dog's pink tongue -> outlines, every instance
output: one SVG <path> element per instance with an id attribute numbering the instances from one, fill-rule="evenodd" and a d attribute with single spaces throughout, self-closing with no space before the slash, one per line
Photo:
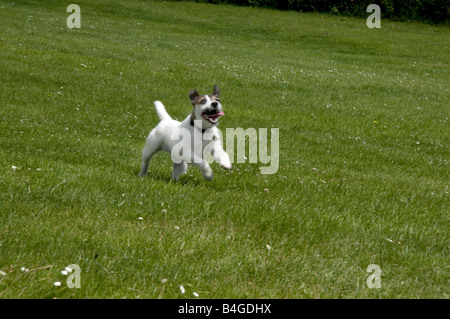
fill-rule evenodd
<path id="1" fill-rule="evenodd" d="M 214 119 L 218 117 L 219 116 L 223 116 L 226 114 L 224 112 L 220 111 L 220 112 L 213 115 L 208 116 L 211 118 L 215 118 Z"/>

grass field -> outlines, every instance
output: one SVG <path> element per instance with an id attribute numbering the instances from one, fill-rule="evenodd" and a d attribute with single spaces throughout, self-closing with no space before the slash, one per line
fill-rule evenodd
<path id="1" fill-rule="evenodd" d="M 81 29 L 70 29 L 66 27 L 67 1 L 0 1 L 0 298 L 197 298 L 246 298 L 449 298 L 449 92 L 450 28 L 414 23 L 401 23 L 382 20 L 382 29 L 368 29 L 364 19 L 207 4 L 139 1 L 82 1 L 77 1 L 81 9 Z M 235 163 L 230 172 L 213 163 L 214 181 L 204 181 L 199 170 L 194 167 L 176 183 L 170 180 L 172 166 L 169 154 L 160 153 L 152 160 L 148 177 L 138 179 L 142 149 L 149 132 L 158 122 L 152 101 L 161 100 L 174 118 L 183 119 L 191 110 L 187 93 L 194 88 L 208 94 L 216 82 L 219 86 L 226 116 L 221 119 L 220 128 L 279 128 L 280 165 L 277 174 L 260 175 L 260 163 Z M 68 289 L 62 270 L 72 263 L 81 267 L 81 289 Z M 369 289 L 366 283 L 370 263 L 381 268 L 381 289 Z"/>

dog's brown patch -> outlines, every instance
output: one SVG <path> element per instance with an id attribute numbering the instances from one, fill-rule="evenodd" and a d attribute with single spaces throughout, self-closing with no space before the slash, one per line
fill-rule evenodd
<path id="1" fill-rule="evenodd" d="M 201 101 L 205 99 L 205 95 L 200 95 L 195 89 L 189 92 L 189 94 L 190 100 L 192 105 L 196 105 L 201 104 Z M 220 101 L 219 94 L 220 94 L 220 90 L 218 86 L 219 85 L 214 85 L 212 95 L 208 95 L 209 97 L 212 101 Z"/>
<path id="2" fill-rule="evenodd" d="M 205 97 L 204 95 L 200 95 L 196 90 L 191 90 L 189 94 L 190 100 L 192 105 L 195 105 L 193 106 L 200 104 L 201 101 L 205 99 Z"/>

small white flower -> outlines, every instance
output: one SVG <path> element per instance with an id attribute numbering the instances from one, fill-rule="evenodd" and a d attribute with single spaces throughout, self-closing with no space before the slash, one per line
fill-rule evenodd
<path id="1" fill-rule="evenodd" d="M 179 227 L 180 226 L 175 226 L 175 230 L 176 228 L 178 231 Z"/>
<path id="2" fill-rule="evenodd" d="M 23 273 L 26 269 L 25 267 L 21 267 L 20 269 Z"/>
<path id="3" fill-rule="evenodd" d="M 185 293 L 185 289 L 181 284 L 180 289 L 180 291 L 183 295 Z"/>
<path id="4" fill-rule="evenodd" d="M 162 209 L 162 213 L 167 213 L 167 209 Z"/>
<path id="5" fill-rule="evenodd" d="M 169 280 L 167 279 L 162 279 L 161 282 L 163 283 L 165 283 Z"/>
<path id="6" fill-rule="evenodd" d="M 269 251 L 271 248 L 271 246 L 267 244 L 266 247 Z"/>
<path id="7" fill-rule="evenodd" d="M 2 271 L 0 271 L 0 275 L 3 276 L 7 275 L 6 274 L 6 272 Z"/>
<path id="8" fill-rule="evenodd" d="M 17 169 L 19 168 L 15 166 L 13 165 L 12 164 L 12 169 L 15 171 Z"/>
<path id="9" fill-rule="evenodd" d="M 138 217 L 139 220 L 143 220 L 143 217 Z"/>
<path id="10" fill-rule="evenodd" d="M 195 297 L 199 297 L 199 294 L 195 292 L 193 292 L 193 296 Z"/>
<path id="11" fill-rule="evenodd" d="M 54 283 L 54 286 L 58 287 L 61 286 L 61 282 L 58 282 L 58 281 Z"/>
<path id="12" fill-rule="evenodd" d="M 65 267 L 65 271 L 68 273 L 70 273 L 74 270 L 73 269 L 69 267 Z"/>
<path id="13" fill-rule="evenodd" d="M 64 275 L 68 275 L 68 272 L 65 270 L 64 270 L 60 272 L 62 273 L 60 274 Z"/>

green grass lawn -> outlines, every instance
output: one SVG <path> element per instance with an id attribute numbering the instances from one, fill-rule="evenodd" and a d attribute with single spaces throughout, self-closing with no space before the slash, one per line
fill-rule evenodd
<path id="1" fill-rule="evenodd" d="M 81 8 L 81 29 L 67 29 L 67 1 L 1 1 L 0 6 L 0 249 L 0 298 L 194 298 L 194 291 L 201 298 L 449 298 L 449 290 L 449 92 L 450 28 L 422 24 L 382 21 L 382 29 L 367 29 L 365 19 L 193 3 L 133 1 L 77 1 Z M 148 177 L 138 179 L 142 150 L 148 133 L 158 122 L 152 101 L 161 100 L 174 118 L 184 119 L 191 111 L 187 92 L 194 88 L 207 94 L 217 82 L 226 114 L 219 128 L 279 128 L 280 165 L 277 174 L 260 175 L 260 163 L 235 163 L 231 171 L 224 171 L 214 162 L 214 181 L 205 181 L 194 166 L 176 183 L 170 181 L 172 166 L 169 153 L 159 153 L 152 160 Z M 62 270 L 72 263 L 81 267 L 81 289 L 68 289 Z M 381 267 L 381 289 L 369 289 L 366 283 L 370 263 Z"/>

